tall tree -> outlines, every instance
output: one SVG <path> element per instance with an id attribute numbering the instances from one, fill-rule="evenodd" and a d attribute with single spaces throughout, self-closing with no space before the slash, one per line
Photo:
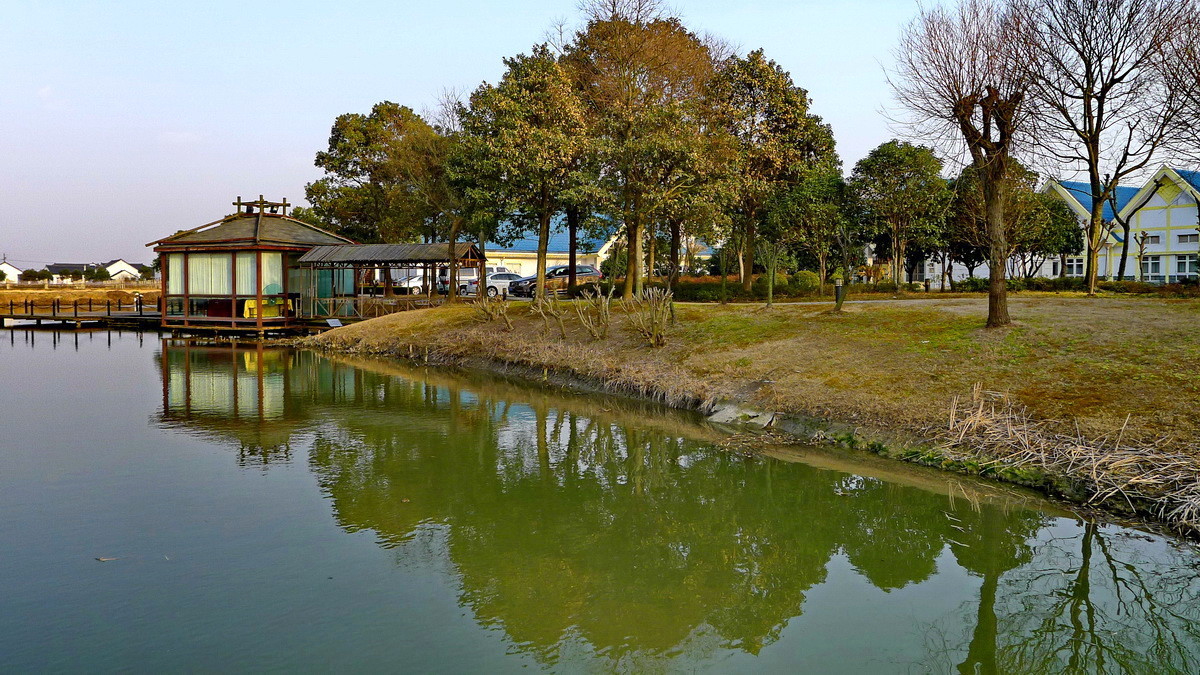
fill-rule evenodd
<path id="1" fill-rule="evenodd" d="M 493 179 L 487 183 L 497 186 L 494 196 L 517 226 L 534 228 L 538 235 L 536 298 L 544 299 L 547 252 L 552 219 L 567 206 L 567 192 L 574 186 L 578 158 L 587 142 L 584 130 L 583 108 L 569 77 L 546 45 L 538 45 L 528 54 L 505 59 L 507 70 L 497 86 L 484 84 L 471 95 L 470 106 L 463 114 L 464 144 L 471 146 L 470 153 L 480 159 L 473 168 Z"/>
<path id="2" fill-rule="evenodd" d="M 324 176 L 304 187 L 314 215 L 345 235 L 362 242 L 401 242 L 415 239 L 436 214 L 426 201 L 418 197 L 410 190 L 405 176 L 397 172 L 396 161 L 414 135 L 426 134 L 432 131 L 428 124 L 409 108 L 387 101 L 374 105 L 370 114 L 348 113 L 336 118 L 330 134 L 328 149 L 317 153 L 315 164 L 325 172 Z"/>
<path id="3" fill-rule="evenodd" d="M 1083 240 L 1078 221 L 1068 206 L 1060 198 L 1038 192 L 1038 175 L 1015 159 L 1009 158 L 1009 190 L 1004 222 L 1004 234 L 1008 248 L 1005 257 L 1009 264 L 1011 273 L 1028 278 L 1034 276 L 1046 260 L 1054 256 L 1077 253 L 1083 249 Z M 967 251 L 987 249 L 986 209 L 980 173 L 976 167 L 967 165 L 953 183 L 953 201 L 948 229 L 948 245 L 952 250 Z"/>
<path id="4" fill-rule="evenodd" d="M 768 222 L 774 230 L 790 229 L 796 244 L 817 260 L 819 280 L 822 294 L 828 277 L 828 262 L 839 246 L 840 239 L 846 226 L 845 205 L 846 187 L 837 162 L 829 161 L 804 171 L 793 186 L 780 194 L 769 210 Z"/>
<path id="5" fill-rule="evenodd" d="M 901 283 L 905 257 L 911 243 L 928 249 L 940 238 L 943 232 L 951 196 L 946 181 L 941 177 L 942 163 L 930 148 L 893 140 L 882 144 L 857 163 L 848 184 L 855 200 L 860 219 L 869 230 L 886 235 L 891 251 L 892 282 Z"/>
<path id="6" fill-rule="evenodd" d="M 914 125 L 968 152 L 973 164 L 980 170 L 986 210 L 989 258 L 989 295 L 987 327 L 998 327 L 1010 324 L 1005 275 L 1007 244 L 1004 237 L 1004 212 L 1007 202 L 1009 156 L 1030 125 L 1025 103 L 1028 84 L 1025 62 L 1029 55 L 1021 39 L 1023 15 L 996 0 L 959 0 L 955 7 L 935 6 L 923 8 L 903 32 L 896 53 L 896 68 L 889 78 L 899 103 L 911 114 Z"/>
<path id="7" fill-rule="evenodd" d="M 624 228 L 629 256 L 623 296 L 628 298 L 641 289 L 643 254 L 642 245 L 654 211 L 680 187 L 670 172 L 662 172 L 662 162 L 676 161 L 677 126 L 683 117 L 679 107 L 704 85 L 712 73 L 712 61 L 704 41 L 687 30 L 678 19 L 666 15 L 656 0 L 609 0 L 588 4 L 589 21 L 565 49 L 564 64 L 575 78 L 593 125 L 603 166 L 601 180 L 609 195 L 608 206 Z"/>
<path id="8" fill-rule="evenodd" d="M 742 232 L 742 284 L 747 291 L 751 286 L 758 225 L 765 219 L 767 206 L 779 191 L 796 182 L 806 167 L 834 158 L 834 143 L 831 128 L 809 112 L 810 102 L 807 92 L 793 83 L 789 74 L 773 61 L 766 58 L 761 48 L 744 57 L 731 57 L 722 65 L 712 84 L 711 97 L 725 127 L 735 140 L 737 153 L 733 169 L 734 181 L 732 201 L 735 207 L 736 224 Z"/>
<path id="9" fill-rule="evenodd" d="M 1092 211 L 1087 227 L 1087 281 L 1089 293 L 1094 295 L 1098 276 L 1098 253 L 1105 236 L 1104 209 L 1123 180 L 1144 170 L 1176 141 L 1187 106 L 1188 92 L 1196 89 L 1195 81 L 1173 82 L 1173 69 L 1186 60 L 1184 42 L 1193 24 L 1196 4 L 1187 0 L 1013 0 L 1017 12 L 1027 18 L 1022 38 L 1030 53 L 1023 61 L 1029 84 L 1029 106 L 1035 114 L 1037 143 L 1052 160 L 1070 170 L 1082 170 L 1088 177 Z"/>

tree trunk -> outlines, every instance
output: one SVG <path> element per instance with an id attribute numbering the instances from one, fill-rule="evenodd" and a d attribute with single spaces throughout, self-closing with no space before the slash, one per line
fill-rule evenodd
<path id="1" fill-rule="evenodd" d="M 681 240 L 681 221 L 674 219 L 669 222 L 670 234 L 670 274 L 668 280 L 668 289 L 672 290 L 680 277 L 681 265 L 680 266 Z"/>
<path id="2" fill-rule="evenodd" d="M 1088 226 L 1087 240 L 1087 287 L 1089 296 L 1095 296 L 1098 276 L 1098 253 L 1101 242 L 1103 211 L 1103 201 L 1094 199 L 1091 216 Z M 1093 195 L 1098 189 L 1098 184 L 1093 181 Z"/>
<path id="3" fill-rule="evenodd" d="M 1131 231 L 1131 227 L 1127 221 L 1121 223 L 1123 231 L 1123 237 L 1121 259 L 1119 265 L 1119 269 L 1118 280 L 1123 280 L 1127 272 L 1127 261 L 1129 250 L 1129 244 Z"/>
<path id="4" fill-rule="evenodd" d="M 458 296 L 458 261 L 456 253 L 456 244 L 461 222 L 459 218 L 452 218 L 451 223 L 448 246 L 449 252 L 449 263 L 447 297 L 447 302 L 454 302 Z"/>
<path id="5" fill-rule="evenodd" d="M 894 225 L 891 234 L 892 260 L 891 273 L 893 285 L 898 292 L 902 279 L 902 274 L 903 256 L 901 251 L 898 230 Z"/>
<path id="6" fill-rule="evenodd" d="M 535 297 L 538 301 L 546 299 L 546 272 L 548 241 L 550 230 L 551 213 L 546 208 L 539 216 L 539 227 L 536 272 L 536 284 Z"/>
<path id="7" fill-rule="evenodd" d="M 393 282 L 392 275 L 392 270 L 390 266 L 383 267 L 384 287 L 384 298 L 390 298 L 394 296 Z"/>
<path id="8" fill-rule="evenodd" d="M 986 226 L 989 243 L 989 286 L 987 327 L 991 328 L 1008 326 L 1011 322 L 1008 310 L 1005 266 L 1008 250 L 1004 225 L 1004 219 L 1007 196 L 1007 182 L 1003 172 L 1007 169 L 1001 159 L 992 159 L 992 165 L 988 171 L 991 175 L 984 178 L 984 192 L 986 215 Z"/>
<path id="9" fill-rule="evenodd" d="M 573 289 L 577 284 L 577 235 L 580 216 L 578 207 L 568 207 L 566 210 L 566 218 L 568 227 L 569 239 L 569 246 L 568 263 L 569 267 L 568 278 L 568 288 Z"/>
<path id="10" fill-rule="evenodd" d="M 827 254 L 822 254 L 818 256 L 819 268 L 819 295 L 824 296 L 824 289 L 827 279 Z"/>
<path id="11" fill-rule="evenodd" d="M 652 227 L 647 226 L 647 238 L 649 241 L 649 250 L 647 258 L 647 269 L 645 277 L 647 285 L 652 283 L 656 268 L 657 246 L 657 237 L 658 225 Z"/>
<path id="12" fill-rule="evenodd" d="M 741 280 L 744 290 L 748 292 L 751 290 L 753 281 L 753 268 L 755 256 L 756 232 L 756 227 L 753 214 L 747 221 L 745 231 L 745 235 L 742 245 L 742 278 Z"/>

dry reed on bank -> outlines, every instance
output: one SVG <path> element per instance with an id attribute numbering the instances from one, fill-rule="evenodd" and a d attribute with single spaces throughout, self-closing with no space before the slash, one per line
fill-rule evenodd
<path id="1" fill-rule="evenodd" d="M 952 450 L 985 466 L 994 465 L 1036 469 L 1048 477 L 1070 481 L 1088 492 L 1087 503 L 1112 506 L 1125 502 L 1134 512 L 1152 515 L 1186 532 L 1200 534 L 1200 469 L 1193 455 L 1165 450 L 1159 445 L 1127 445 L 1122 442 L 1122 433 L 1094 439 L 1052 431 L 1048 422 L 1033 419 L 1026 409 L 1001 392 L 985 391 L 977 384 L 970 402 L 965 405 L 956 398 L 951 406 L 949 426 L 938 435 Z"/>

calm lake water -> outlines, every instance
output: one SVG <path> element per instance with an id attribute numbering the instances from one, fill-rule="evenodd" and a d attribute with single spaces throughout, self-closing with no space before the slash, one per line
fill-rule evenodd
<path id="1" fill-rule="evenodd" d="M 307 352 L 163 341 L 151 334 L 3 332 L 0 366 L 0 671 L 307 671 L 506 672 L 533 668 L 565 672 L 654 671 L 781 672 L 1197 672 L 1200 668 L 1200 557 L 1191 545 L 1114 526 L 1097 526 L 1020 492 L 834 451 L 749 457 L 722 447 L 723 436 L 688 414 L 610 397 L 563 394 L 481 376 L 330 358 Z"/>

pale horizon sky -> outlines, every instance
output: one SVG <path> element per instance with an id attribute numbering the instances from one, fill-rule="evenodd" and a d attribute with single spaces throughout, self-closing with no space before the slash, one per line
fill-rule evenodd
<path id="1" fill-rule="evenodd" d="M 520 0 L 501 3 L 460 0 L 424 3 L 375 1 L 317 2 L 13 2 L 6 5 L 0 28 L 0 252 L 21 269 L 57 262 L 90 262 L 118 258 L 147 263 L 153 258 L 146 242 L 223 217 L 236 197 L 282 199 L 303 205 L 304 185 L 321 176 L 312 161 L 326 145 L 330 126 L 339 113 L 368 112 L 374 103 L 388 99 L 420 111 L 432 107 L 442 89 L 469 91 L 503 73 L 502 57 L 529 50 L 560 19 L 575 26 L 580 18 L 574 1 Z M 745 52 L 760 47 L 810 93 L 814 111 L 831 124 L 846 171 L 872 148 L 896 135 L 880 110 L 893 105 L 884 74 L 900 30 L 917 11 L 915 0 L 866 0 L 854 2 L 680 0 L 672 3 L 691 30 L 719 35 Z"/>

